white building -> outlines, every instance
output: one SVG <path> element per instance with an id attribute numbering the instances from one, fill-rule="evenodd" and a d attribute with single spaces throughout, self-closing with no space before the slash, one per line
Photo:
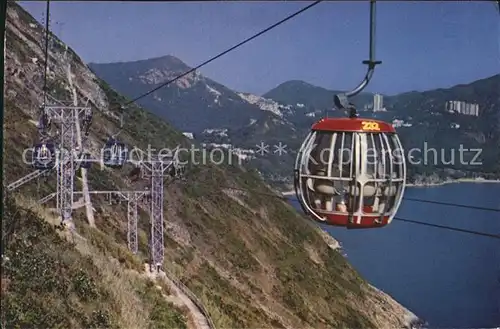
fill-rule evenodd
<path id="1" fill-rule="evenodd" d="M 194 137 L 193 133 L 187 132 L 183 132 L 182 134 L 189 139 L 194 139 Z"/>
<path id="2" fill-rule="evenodd" d="M 375 112 L 382 111 L 384 110 L 383 105 L 383 96 L 379 94 L 374 94 L 373 105 L 373 111 Z"/>
<path id="3" fill-rule="evenodd" d="M 402 126 L 404 122 L 403 120 L 396 119 L 395 118 L 392 122 L 393 127 L 396 128 L 400 127 Z"/>
<path id="4" fill-rule="evenodd" d="M 403 120 L 398 119 L 394 119 L 392 122 L 392 124 L 394 128 L 405 127 L 410 127 L 413 125 L 410 123 L 406 122 Z"/>
<path id="5" fill-rule="evenodd" d="M 476 104 L 467 103 L 463 101 L 447 101 L 445 105 L 445 110 L 446 112 L 459 114 L 465 115 L 478 116 L 479 114 L 479 106 L 480 105 Z"/>

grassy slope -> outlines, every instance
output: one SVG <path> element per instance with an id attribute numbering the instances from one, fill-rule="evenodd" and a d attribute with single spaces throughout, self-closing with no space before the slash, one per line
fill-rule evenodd
<path id="1" fill-rule="evenodd" d="M 2 306 L 1 322 L 3 328 L 21 328 L 25 327 L 56 328 L 186 328 L 186 317 L 166 302 L 152 282 L 140 276 L 138 272 L 133 270 L 124 270 L 127 266 L 107 256 L 128 255 L 128 266 L 140 267 L 138 261 L 130 257 L 123 247 L 114 243 L 101 233 L 88 229 L 85 240 L 75 235 L 69 243 L 66 234 L 57 231 L 46 220 L 54 223 L 57 219 L 29 202 L 21 202 L 24 206 L 15 203 L 13 199 L 8 199 L 3 217 L 2 226 L 4 237 L 2 267 Z M 40 218 L 40 214 L 44 214 L 44 220 Z"/>

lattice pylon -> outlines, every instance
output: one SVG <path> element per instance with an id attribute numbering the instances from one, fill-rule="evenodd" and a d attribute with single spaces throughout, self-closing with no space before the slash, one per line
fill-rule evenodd
<path id="1" fill-rule="evenodd" d="M 74 181 L 75 163 L 73 153 L 76 146 L 75 123 L 76 125 L 76 110 L 63 108 L 58 111 L 57 115 L 60 122 L 60 137 L 58 167 L 58 197 L 59 201 L 58 203 L 61 214 L 62 221 L 64 222 L 72 218 L 73 195 L 74 187 Z"/>
<path id="2" fill-rule="evenodd" d="M 163 183 L 165 166 L 162 161 L 153 161 L 151 164 L 151 230 L 152 256 L 153 264 L 157 267 L 161 267 L 164 260 L 164 242 L 163 203 Z"/>
<path id="3" fill-rule="evenodd" d="M 75 150 L 77 146 L 76 133 L 76 125 L 80 112 L 85 111 L 87 107 L 63 106 L 49 106 L 45 105 L 44 109 L 48 116 L 53 120 L 57 121 L 60 125 L 60 130 L 59 134 L 60 140 L 57 152 L 57 207 L 60 211 L 62 220 L 64 222 L 72 219 L 73 198 L 75 169 Z"/>
<path id="4" fill-rule="evenodd" d="M 141 196 L 135 193 L 130 193 L 128 197 L 128 201 L 127 205 L 128 211 L 128 231 L 127 235 L 128 241 L 128 246 L 130 251 L 135 254 L 138 252 L 138 200 Z"/>
<path id="5" fill-rule="evenodd" d="M 142 167 L 150 173 L 151 181 L 151 188 L 150 193 L 151 199 L 150 204 L 151 228 L 150 241 L 151 261 L 150 265 L 155 267 L 158 271 L 163 266 L 164 256 L 164 177 L 169 176 L 164 173 L 174 164 L 171 160 L 158 159 L 158 157 L 152 157 L 155 158 L 141 163 Z"/>

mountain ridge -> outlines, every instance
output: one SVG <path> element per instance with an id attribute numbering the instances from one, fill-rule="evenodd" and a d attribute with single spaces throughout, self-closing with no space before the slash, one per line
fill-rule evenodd
<path id="1" fill-rule="evenodd" d="M 148 63 L 163 62 L 174 62 L 186 69 L 186 71 L 194 68 L 194 66 L 189 65 L 177 56 L 170 54 L 165 55 L 150 57 L 142 59 L 138 59 L 126 61 L 104 62 L 90 62 L 86 63 L 90 68 L 95 65 L 135 64 L 150 62 Z M 412 90 L 395 93 L 391 93 L 377 92 L 384 97 L 392 97 L 416 93 L 423 93 L 431 91 L 438 91 L 450 89 L 457 87 L 467 86 L 474 82 L 479 82 L 486 80 L 498 78 L 500 72 L 476 79 L 471 82 L 463 81 L 465 82 L 449 84 L 449 86 L 436 88 L 428 88 L 421 90 Z M 252 94 L 263 98 L 274 99 L 271 97 L 266 97 L 266 94 L 271 94 L 273 90 L 292 84 L 300 84 L 308 88 L 319 88 L 326 91 L 336 93 L 346 92 L 348 90 L 343 90 L 340 88 L 329 88 L 322 86 L 300 79 L 290 79 L 282 82 L 267 91 L 260 94 L 250 93 L 252 92 L 239 91 L 243 93 Z M 375 92 L 361 92 L 364 94 L 368 94 L 373 95 Z M 214 82 L 216 80 L 206 77 Z"/>

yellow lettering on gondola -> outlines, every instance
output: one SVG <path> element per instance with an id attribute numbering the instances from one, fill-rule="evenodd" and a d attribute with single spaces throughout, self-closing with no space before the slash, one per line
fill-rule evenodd
<path id="1" fill-rule="evenodd" d="M 362 130 L 377 131 L 381 130 L 380 129 L 380 127 L 378 123 L 377 122 L 367 121 L 363 121 L 361 122 L 362 126 Z"/>

